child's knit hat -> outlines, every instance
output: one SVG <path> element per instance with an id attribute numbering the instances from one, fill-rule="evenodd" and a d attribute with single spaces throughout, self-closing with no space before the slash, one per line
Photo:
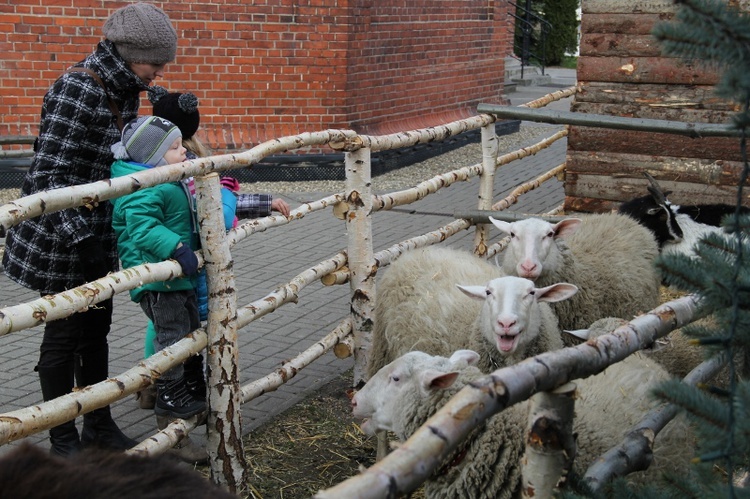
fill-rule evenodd
<path id="1" fill-rule="evenodd" d="M 156 116 L 142 116 L 130 122 L 123 127 L 122 140 L 111 147 L 115 159 L 124 159 L 151 166 L 159 166 L 167 164 L 163 158 L 175 140 L 182 137 L 180 129 L 170 121 Z"/>
<path id="2" fill-rule="evenodd" d="M 161 9 L 147 2 L 140 2 L 125 6 L 115 11 L 107 20 L 103 26 L 102 30 L 105 37 L 113 42 L 119 54 L 127 63 L 148 63 L 158 65 L 167 63 L 175 60 L 177 44 L 177 34 L 166 13 Z"/>
<path id="3" fill-rule="evenodd" d="M 169 92 L 163 87 L 156 85 L 149 89 L 148 96 L 153 105 L 153 114 L 169 120 L 180 128 L 183 139 L 188 140 L 195 134 L 199 127 L 200 123 L 200 115 L 198 109 L 198 98 L 192 93 Z"/>

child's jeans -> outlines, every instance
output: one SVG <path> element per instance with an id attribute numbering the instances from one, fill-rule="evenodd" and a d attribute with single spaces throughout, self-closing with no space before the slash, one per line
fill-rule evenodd
<path id="1" fill-rule="evenodd" d="M 193 289 L 177 291 L 162 292 L 148 291 L 144 294 L 140 302 L 141 307 L 154 324 L 156 335 L 154 342 L 154 350 L 158 352 L 174 344 L 196 329 L 200 327 L 200 323 L 196 295 Z M 160 376 L 164 380 L 174 380 L 183 376 L 183 367 L 181 363 Z"/>

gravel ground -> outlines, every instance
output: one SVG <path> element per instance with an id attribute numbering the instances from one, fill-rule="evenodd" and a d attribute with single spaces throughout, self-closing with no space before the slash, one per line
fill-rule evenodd
<path id="1" fill-rule="evenodd" d="M 481 157 L 481 143 L 477 142 L 468 144 L 448 152 L 411 165 L 394 170 L 375 178 L 374 183 L 379 192 L 385 192 L 404 189 L 440 174 L 479 162 Z M 259 182 L 242 184 L 242 191 L 259 193 L 268 192 L 281 195 L 292 193 L 305 192 L 333 193 L 342 191 L 346 188 L 344 181 L 330 180 L 320 181 L 276 182 Z M 528 125 L 522 124 L 518 132 L 498 137 L 500 155 L 516 150 L 526 144 L 531 140 L 544 134 L 551 135 L 549 126 Z M 20 194 L 20 189 L 5 189 L 0 191 L 0 204 L 4 204 L 17 198 Z"/>

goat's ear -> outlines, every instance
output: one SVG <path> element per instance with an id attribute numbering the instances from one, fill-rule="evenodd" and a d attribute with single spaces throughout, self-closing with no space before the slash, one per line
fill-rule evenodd
<path id="1" fill-rule="evenodd" d="M 578 218 L 567 218 L 553 225 L 555 237 L 560 237 L 564 238 L 569 236 L 576 232 L 579 228 L 582 220 Z"/>

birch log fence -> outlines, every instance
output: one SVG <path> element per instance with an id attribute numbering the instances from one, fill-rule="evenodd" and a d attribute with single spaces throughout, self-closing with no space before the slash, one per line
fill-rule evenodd
<path id="1" fill-rule="evenodd" d="M 493 205 L 492 186 L 499 167 L 539 151 L 566 136 L 566 130 L 526 148 L 498 157 L 495 117 L 491 112 L 437 127 L 375 137 L 359 135 L 350 130 L 330 130 L 274 139 L 241 153 L 214 156 L 142 171 L 128 176 L 36 194 L 0 206 L 0 234 L 21 221 L 51 211 L 101 202 L 161 183 L 195 177 L 203 249 L 198 252 L 199 263 L 208 269 L 210 315 L 207 324 L 176 344 L 105 381 L 36 406 L 0 414 L 0 445 L 47 429 L 145 388 L 166 370 L 209 345 L 208 442 L 212 480 L 229 491 L 241 490 L 247 479 L 241 445 L 242 430 L 234 408 L 278 388 L 332 348 L 339 357 L 354 356 L 354 385 L 363 382 L 371 331 L 375 273 L 409 250 L 442 242 L 461 231 L 475 225 L 474 252 L 489 257 L 504 249 L 507 240 L 490 245 L 483 222 L 461 219 L 374 253 L 370 222 L 377 212 L 417 201 L 459 181 L 480 177 L 478 211 L 506 208 L 514 204 L 522 194 L 561 173 L 561 165 L 517 188 L 510 196 Z M 449 406 L 471 403 L 484 408 L 460 423 L 451 419 L 451 407 L 440 411 L 429 423 L 446 428 L 445 439 L 437 439 L 426 430 L 419 430 L 403 447 L 360 475 L 321 493 L 317 497 L 385 497 L 394 486 L 400 493 L 415 489 L 470 430 L 470 424 L 538 392 L 552 390 L 573 379 L 600 371 L 656 338 L 691 320 L 694 305 L 690 297 L 642 317 L 613 333 L 561 354 L 549 354 L 497 372 Z M 218 216 L 218 173 L 253 165 L 270 155 L 323 144 L 345 153 L 346 191 L 301 205 L 287 217 L 278 215 L 247 221 L 225 234 Z M 242 306 L 235 303 L 230 250 L 256 233 L 304 221 L 305 215 L 330 208 L 347 223 L 347 249 L 314 265 L 260 299 Z M 239 387 L 236 342 L 237 331 L 286 304 L 299 301 L 306 286 L 320 279 L 327 285 L 349 284 L 351 311 L 328 335 L 272 373 Z M 371 194 L 370 159 L 371 152 L 424 144 L 481 128 L 482 162 L 427 179 L 412 188 L 381 195 Z M 173 278 L 182 270 L 173 260 L 125 269 L 65 292 L 0 309 L 0 335 L 16 332 L 76 313 L 118 294 L 148 283 Z M 128 452 L 148 456 L 166 451 L 201 422 L 195 419 L 175 422 L 137 445 Z M 574 94 L 574 86 L 525 105 L 533 109 Z M 557 483 L 553 477 L 523 476 L 528 483 Z M 550 366 L 561 366 L 558 376 L 545 377 Z M 559 214 L 559 207 L 546 215 Z"/>

